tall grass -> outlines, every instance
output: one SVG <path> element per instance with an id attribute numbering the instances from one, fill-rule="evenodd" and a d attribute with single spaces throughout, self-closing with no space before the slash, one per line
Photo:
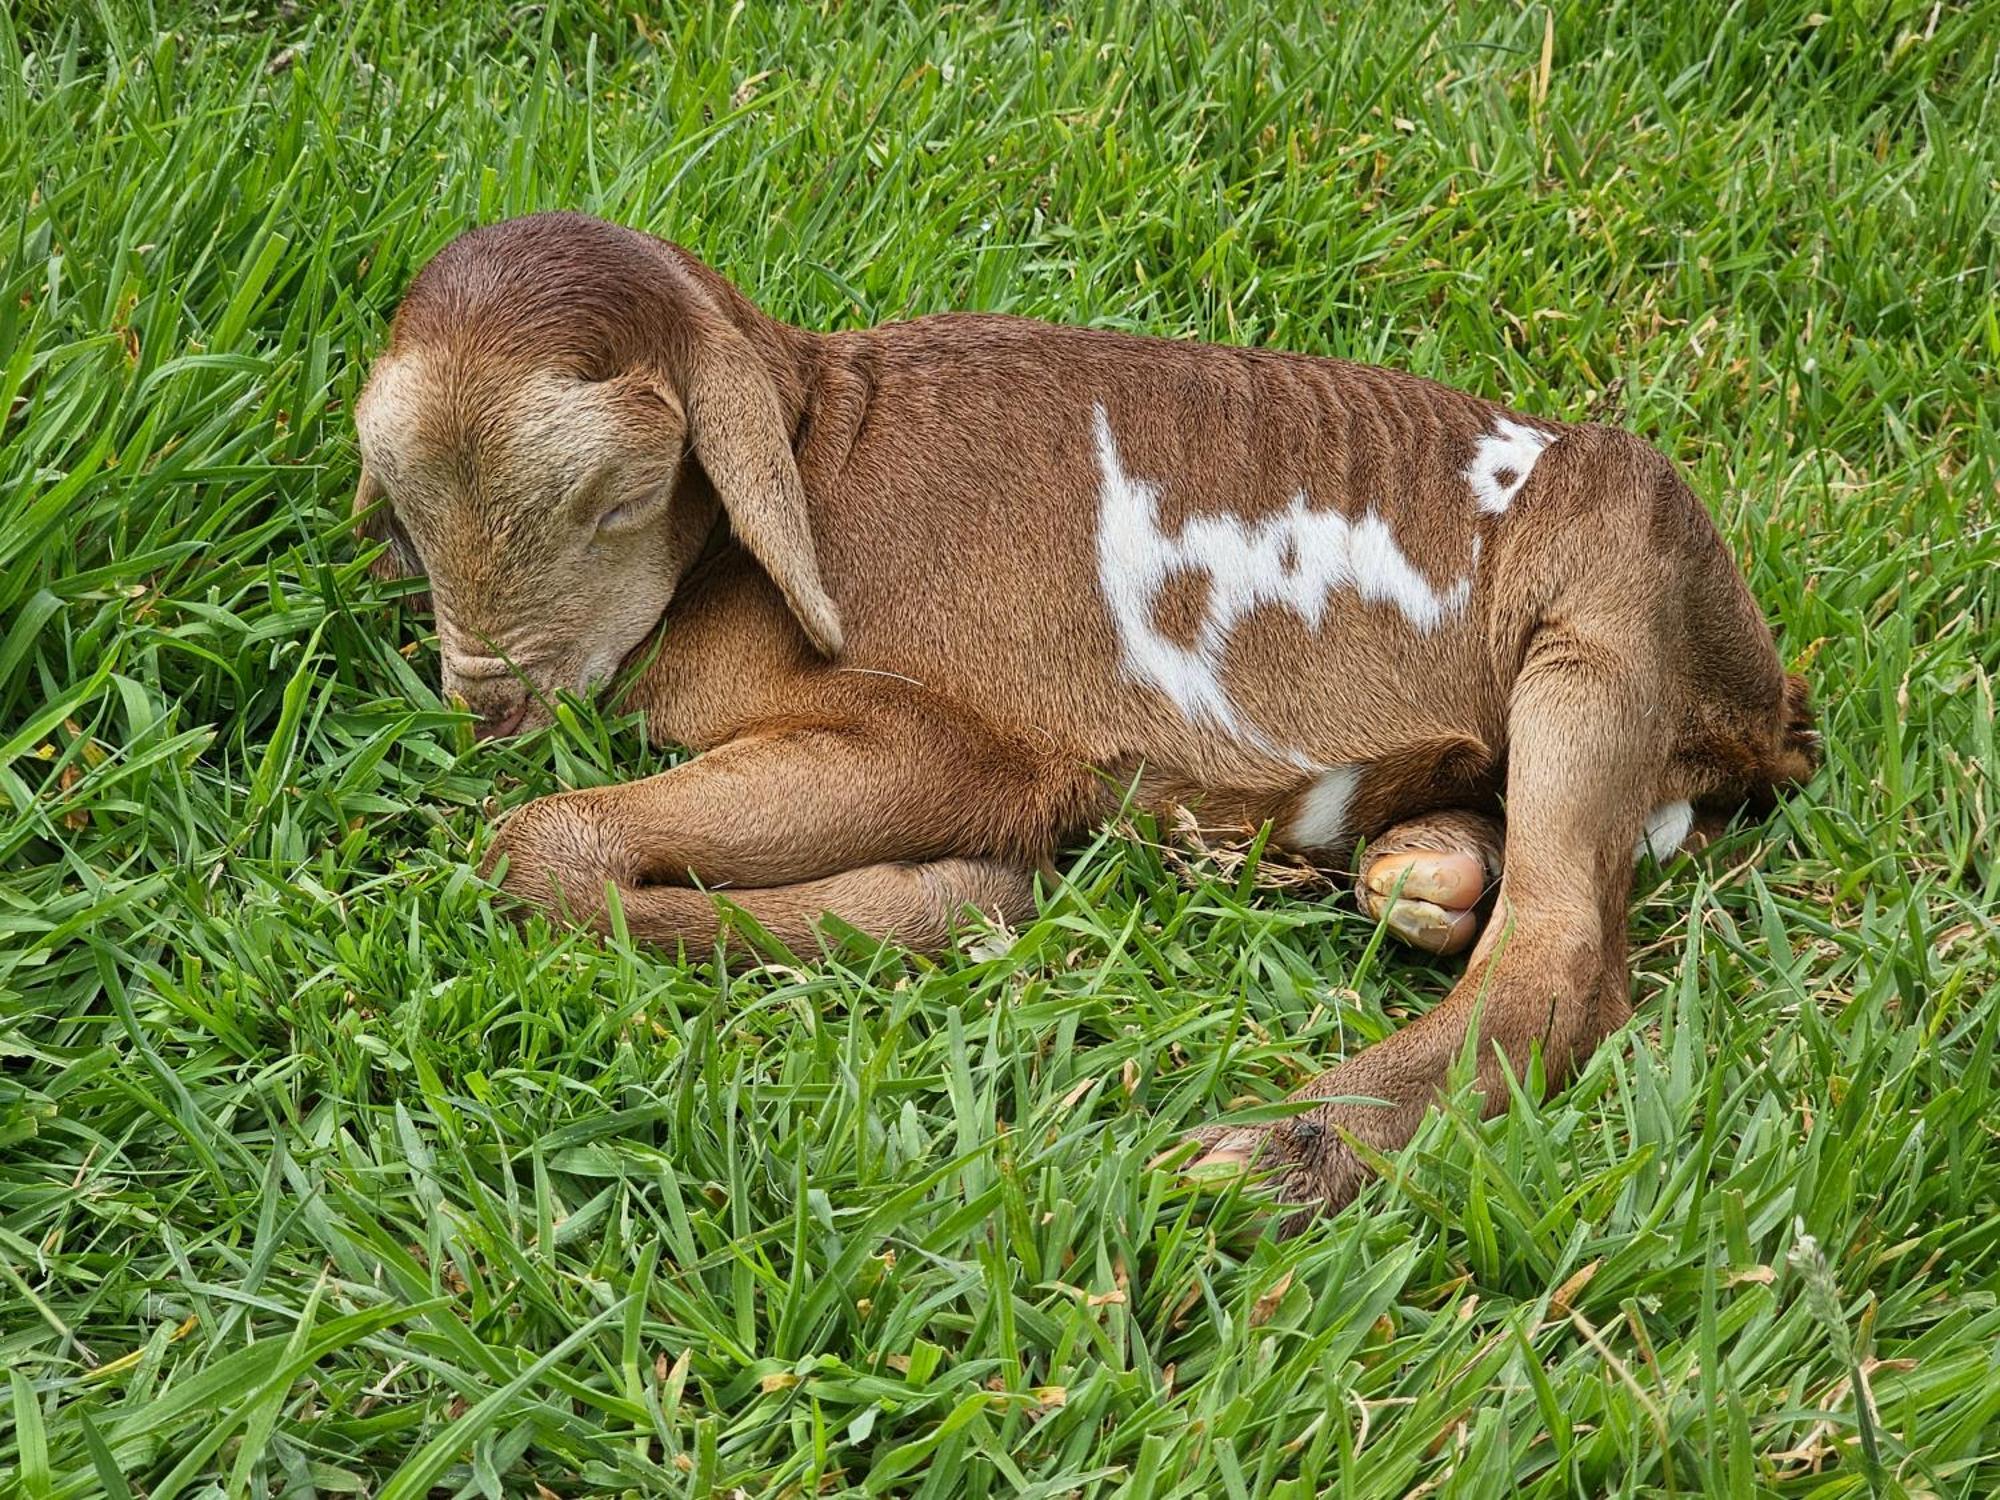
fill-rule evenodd
<path id="1" fill-rule="evenodd" d="M 2000 861 L 1995 861 L 2000 437 L 2000 5 L 1962 4 L 1192 6 L 643 8 L 598 4 L 232 8 L 22 2 L 0 22 L 0 1229 L 0 1493 L 30 1497 L 244 1494 L 1955 1495 L 2000 1491 Z M 1634 1020 L 1567 1089 L 1489 1124 L 1447 1109 L 1354 1210 L 1280 1244 L 1250 1202 L 1147 1167 L 1187 1124 L 1281 1090 L 1431 1003 L 1450 976 L 1391 947 L 1347 906 L 1125 829 L 1083 848 L 1037 922 L 940 965 L 860 946 L 743 975 L 508 923 L 469 871 L 494 807 L 658 765 L 631 719 L 579 704 L 527 741 L 483 746 L 438 698 L 426 623 L 364 574 L 343 522 L 356 464 L 346 409 L 400 287 L 429 253 L 469 224 L 550 206 L 585 208 L 682 241 L 778 315 L 826 329 L 960 306 L 1387 361 L 1551 415 L 1622 420 L 1684 462 L 1824 706 L 1828 766 L 1767 825 L 1641 882 Z"/>

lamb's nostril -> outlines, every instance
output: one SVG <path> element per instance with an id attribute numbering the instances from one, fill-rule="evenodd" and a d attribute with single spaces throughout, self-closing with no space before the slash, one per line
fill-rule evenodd
<path id="1" fill-rule="evenodd" d="M 525 697 L 508 708 L 481 715 L 474 727 L 475 738 L 481 740 L 508 736 L 517 730 L 525 716 L 527 705 Z"/>

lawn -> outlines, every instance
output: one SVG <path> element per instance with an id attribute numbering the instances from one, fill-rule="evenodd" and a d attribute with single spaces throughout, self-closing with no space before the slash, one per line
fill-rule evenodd
<path id="1" fill-rule="evenodd" d="M 0 1354 L 0 1496 L 172 1495 L 1991 1496 L 2000 1486 L 2000 768 L 1993 715 L 2000 656 L 2000 3 L 1534 4 L 1024 8 L 514 6 L 17 4 L 0 15 Z M 616 706 L 567 705 L 554 728 L 488 745 L 438 696 L 428 621 L 367 573 L 344 520 L 357 472 L 348 405 L 407 277 L 461 228 L 553 206 L 589 209 L 685 243 L 778 315 L 822 329 L 963 307 L 1393 363 L 1555 417 L 1621 421 L 1677 457 L 1712 507 L 1824 715 L 1826 767 L 1769 820 L 1639 881 L 1634 1017 L 1569 1086 L 1484 1125 L 1459 1098 L 1351 1211 L 1280 1242 L 1251 1194 L 1197 1188 L 1151 1163 L 1188 1125 L 1281 1092 L 1436 1000 L 1450 979 L 1296 872 L 1129 824 L 1076 851 L 1038 920 L 937 964 L 857 944 L 737 970 L 513 924 L 472 872 L 496 809 L 664 764 Z"/>

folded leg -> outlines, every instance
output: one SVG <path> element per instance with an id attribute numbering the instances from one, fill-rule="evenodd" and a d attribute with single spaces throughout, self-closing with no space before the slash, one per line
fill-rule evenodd
<path id="1" fill-rule="evenodd" d="M 1473 1080 L 1488 1114 L 1505 1107 L 1505 1072 L 1524 1073 L 1538 1050 L 1551 1083 L 1562 1081 L 1629 1012 L 1625 933 L 1634 848 L 1651 810 L 1688 793 L 1674 762 L 1676 718 L 1661 711 L 1678 694 L 1687 581 L 1645 536 L 1697 504 L 1658 456 L 1621 434 L 1582 428 L 1547 451 L 1506 525 L 1516 529 L 1494 561 L 1514 618 L 1495 613 L 1492 638 L 1513 682 L 1507 723 L 1506 864 L 1493 917 L 1458 985 L 1426 1015 L 1313 1081 L 1295 1098 L 1338 1100 L 1273 1125 L 1203 1131 L 1206 1167 L 1275 1166 L 1286 1198 L 1335 1207 L 1351 1199 L 1368 1174 L 1354 1142 L 1387 1154 L 1406 1144 L 1472 1038 Z"/>
<path id="2" fill-rule="evenodd" d="M 877 939 L 894 942 L 923 953 L 948 949 L 954 934 L 978 919 L 1017 923 L 1034 916 L 1034 872 L 1026 866 L 997 860 L 950 859 L 878 864 L 790 885 L 707 891 L 689 887 L 659 886 L 619 887 L 618 896 L 628 929 L 636 937 L 665 946 L 684 945 L 691 950 L 712 948 L 722 933 L 725 905 L 739 908 L 787 949 L 802 955 L 811 953 L 824 936 L 824 920 L 830 915 Z M 609 909 L 600 902 L 587 919 L 600 930 L 609 925 Z"/>
<path id="3" fill-rule="evenodd" d="M 821 912 L 832 911 L 864 930 L 920 947 L 940 947 L 966 904 L 1019 916 L 1032 872 L 1105 794 L 1086 766 L 1024 743 L 921 695 L 885 689 L 751 730 L 667 772 L 643 780 L 546 796 L 515 811 L 500 825 L 488 859 L 507 893 L 562 920 L 602 927 L 609 891 L 615 891 L 631 931 L 652 941 L 707 944 L 715 934 L 714 889 L 743 907 L 788 942 L 811 938 Z"/>

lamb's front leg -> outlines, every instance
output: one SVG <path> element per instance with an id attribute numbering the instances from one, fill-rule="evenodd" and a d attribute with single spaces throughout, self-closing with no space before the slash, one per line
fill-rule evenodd
<path id="1" fill-rule="evenodd" d="M 811 953 L 824 934 L 824 920 L 830 916 L 872 937 L 930 954 L 948 950 L 954 935 L 973 917 L 1012 923 L 1027 921 L 1035 912 L 1034 869 L 1026 864 L 1000 859 L 952 859 L 874 864 L 809 881 L 777 886 L 721 889 L 713 894 L 695 887 L 655 885 L 620 888 L 619 897 L 628 931 L 645 941 L 697 951 L 711 949 L 723 932 L 725 902 L 740 909 L 776 941 L 795 953 Z M 592 920 L 602 928 L 609 915 L 601 905 Z"/>
<path id="2" fill-rule="evenodd" d="M 1033 749 L 961 712 L 911 696 L 868 701 L 860 712 L 818 715 L 755 729 L 660 775 L 625 784 L 562 793 L 528 804 L 505 819 L 493 843 L 488 868 L 504 863 L 502 889 L 562 920 L 603 928 L 613 889 L 633 935 L 661 943 L 708 944 L 718 928 L 712 890 L 741 906 L 788 944 L 808 940 L 827 911 L 864 930 L 920 947 L 941 947 L 952 923 L 967 905 L 1015 918 L 1028 906 L 1032 871 L 1088 813 L 1099 786 L 1086 767 Z"/>

